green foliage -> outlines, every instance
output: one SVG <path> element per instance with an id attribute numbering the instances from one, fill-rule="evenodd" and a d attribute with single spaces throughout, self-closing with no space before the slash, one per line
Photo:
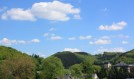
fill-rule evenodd
<path id="1" fill-rule="evenodd" d="M 23 54 L 20 52 L 12 48 L 8 47 L 1 46 L 0 49 L 0 55 L 1 59 L 0 62 L 1 60 L 0 69 L 0 79 L 31 79 L 35 78 L 35 64 L 32 58 L 29 56 L 25 54 Z"/>
<path id="2" fill-rule="evenodd" d="M 64 52 L 59 52 L 53 55 L 59 58 L 59 60 L 60 58 L 65 68 L 69 68 L 71 66 L 75 64 L 79 64 L 83 62 L 84 61 L 89 61 L 93 63 L 95 61 L 95 57 L 87 53 L 83 52 L 78 52 L 74 53 L 66 51 Z"/>
<path id="3" fill-rule="evenodd" d="M 70 52 L 59 52 L 53 55 L 57 57 L 60 59 L 61 59 L 62 62 L 65 68 L 69 68 L 71 66 L 75 64 L 78 64 L 82 62 L 82 60 L 77 57 L 74 53 Z"/>
<path id="4" fill-rule="evenodd" d="M 115 52 L 105 52 L 102 54 L 95 55 L 97 59 L 97 61 L 95 61 L 95 64 L 101 64 L 105 62 L 110 62 L 114 64 L 117 63 L 114 61 L 118 59 L 117 58 L 123 53 Z"/>
<path id="5" fill-rule="evenodd" d="M 126 69 L 127 68 L 119 68 L 113 67 L 109 69 L 107 69 L 103 68 L 104 62 L 110 62 L 113 64 L 115 64 L 121 61 L 122 62 L 124 62 L 128 64 L 133 64 L 134 62 L 134 50 L 129 51 L 125 53 L 107 52 L 102 53 L 104 54 L 99 54 L 94 56 L 84 52 L 74 52 L 76 53 L 68 52 L 59 52 L 47 58 L 38 57 L 40 56 L 35 54 L 31 56 L 28 55 L 10 47 L 0 46 L 0 79 L 53 79 L 57 77 L 61 77 L 62 78 L 65 74 L 69 74 L 74 77 L 76 78 L 83 79 L 91 79 L 91 75 L 94 73 L 96 73 L 99 77 L 101 79 L 124 79 L 128 77 L 133 78 L 134 76 L 134 68 L 131 68 L 131 73 L 128 73 Z"/>
<path id="6" fill-rule="evenodd" d="M 76 77 L 80 77 L 82 74 L 82 66 L 80 64 L 76 64 L 70 67 L 71 75 L 75 77 L 76 75 Z"/>
<path id="7" fill-rule="evenodd" d="M 91 62 L 87 61 L 85 61 L 81 63 L 82 69 L 82 71 L 85 75 L 86 73 L 86 78 L 91 78 L 91 76 L 94 72 L 93 66 Z"/>
<path id="8" fill-rule="evenodd" d="M 58 76 L 62 76 L 64 72 L 64 68 L 62 63 L 60 59 L 56 57 L 52 57 L 54 56 L 47 58 L 43 60 L 42 66 L 43 68 L 42 73 L 44 74 L 44 78 L 42 79 L 53 79 L 57 77 Z"/>
<path id="9" fill-rule="evenodd" d="M 121 61 L 122 62 L 129 64 L 130 64 L 134 63 L 134 50 L 130 50 L 132 51 L 129 51 L 125 53 L 124 53 L 118 57 L 118 60 L 117 58 L 116 63 Z"/>

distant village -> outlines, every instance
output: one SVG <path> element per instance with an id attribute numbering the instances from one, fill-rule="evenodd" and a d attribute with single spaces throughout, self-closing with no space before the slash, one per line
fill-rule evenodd
<path id="1" fill-rule="evenodd" d="M 128 73 L 131 73 L 131 68 L 134 68 L 134 64 L 127 64 L 123 62 L 120 62 L 114 65 L 113 65 L 109 62 L 107 62 L 103 64 L 103 67 L 106 69 L 110 69 L 112 67 L 118 68 L 122 68 L 126 69 Z M 69 74 L 65 74 L 63 78 L 58 77 L 54 79 L 81 79 L 79 78 L 75 78 L 73 77 Z M 92 79 L 99 79 L 99 78 L 96 73 L 93 73 L 92 75 Z M 134 78 L 125 78 L 128 79 L 134 79 Z"/>

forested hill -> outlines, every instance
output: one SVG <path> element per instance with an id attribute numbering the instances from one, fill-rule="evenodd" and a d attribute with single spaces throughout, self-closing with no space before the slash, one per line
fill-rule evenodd
<path id="1" fill-rule="evenodd" d="M 95 63 L 96 64 L 102 64 L 106 62 L 111 62 L 109 63 L 115 64 L 117 60 L 122 53 L 120 52 L 104 52 L 103 54 L 99 54 L 95 55 L 95 56 L 97 60 Z"/>
<path id="2" fill-rule="evenodd" d="M 84 61 L 87 60 L 91 61 L 89 62 L 94 62 L 96 59 L 94 56 L 89 54 L 85 52 L 74 52 L 74 53 L 67 51 L 62 51 L 64 52 L 59 52 L 53 55 L 54 56 L 59 58 L 59 60 L 60 58 L 65 68 L 67 68 L 75 64 L 79 64 Z"/>
<path id="3" fill-rule="evenodd" d="M 130 63 L 128 64 L 134 63 L 134 50 L 129 51 L 124 53 L 120 52 L 105 52 L 102 54 L 92 55 L 88 53 L 84 52 L 75 52 L 73 53 L 68 51 L 60 52 L 57 53 L 52 56 L 54 56 L 59 58 L 59 60 L 60 58 L 65 68 L 67 68 L 75 64 L 79 64 L 84 61 L 87 60 L 97 65 L 104 64 L 102 63 L 108 62 L 112 62 L 110 63 L 115 64 L 119 62 Z"/>
<path id="4" fill-rule="evenodd" d="M 6 60 L 14 58 L 21 55 L 22 56 L 28 56 L 28 55 L 21 52 L 15 49 L 10 47 L 0 46 L 0 62 L 2 60 Z"/>
<path id="5" fill-rule="evenodd" d="M 134 48 L 133 50 L 126 52 L 122 54 L 118 57 L 116 61 L 118 61 L 116 62 L 122 61 L 126 63 L 131 64 L 133 63 L 134 65 Z"/>
<path id="6" fill-rule="evenodd" d="M 34 61 L 32 57 L 28 55 L 17 50 L 10 47 L 0 46 L 0 79 L 34 79 L 35 75 L 34 74 L 35 70 L 34 72 L 36 66 Z"/>
<path id="7" fill-rule="evenodd" d="M 73 52 L 65 51 L 56 53 L 53 55 L 49 57 L 45 58 L 43 58 L 38 55 L 33 55 L 31 56 L 21 52 L 15 49 L 10 47 L 0 46 L 0 79 L 55 79 L 55 77 L 60 76 L 62 77 L 64 75 L 71 72 L 73 77 L 74 76 L 81 77 L 82 74 L 87 74 L 87 77 L 83 78 L 86 79 L 90 77 L 92 73 L 97 72 L 99 77 L 102 79 L 102 78 L 106 78 L 109 76 L 105 70 L 103 70 L 103 66 L 102 66 L 104 62 L 110 62 L 113 64 L 117 64 L 115 63 L 122 62 L 132 64 L 134 64 L 134 50 L 129 51 L 124 53 L 114 52 L 105 52 L 102 54 L 92 55 L 88 53 L 84 52 Z M 117 78 L 119 79 L 123 79 L 128 77 L 126 76 L 123 78 Z M 113 75 L 119 75 L 114 73 L 113 73 Z M 110 79 L 116 79 L 114 78 L 107 78 Z M 108 72 L 110 73 L 111 71 L 113 72 L 112 70 Z M 111 76 L 109 77 L 113 77 L 115 76 Z M 100 74 L 103 73 L 105 74 Z M 121 77 L 123 76 L 118 76 Z M 124 70 L 123 72 L 125 72 Z M 117 71 L 116 73 L 118 73 Z M 134 77 L 133 75 L 132 77 Z"/>

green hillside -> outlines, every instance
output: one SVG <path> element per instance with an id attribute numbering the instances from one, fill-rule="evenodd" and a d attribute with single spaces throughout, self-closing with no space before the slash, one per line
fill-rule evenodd
<path id="1" fill-rule="evenodd" d="M 116 62 L 121 62 L 119 61 L 124 62 L 130 64 L 134 64 L 134 50 L 132 50 L 127 52 L 126 52 L 122 54 L 117 58 Z"/>
<path id="2" fill-rule="evenodd" d="M 59 60 L 60 58 L 65 68 L 69 68 L 71 66 L 75 64 L 79 64 L 84 61 L 87 60 L 92 61 L 90 62 L 94 62 L 95 58 L 95 57 L 87 53 L 83 52 L 77 52 L 73 53 L 68 51 L 63 51 L 65 52 L 59 52 L 53 55 L 59 58 Z"/>
<path id="3" fill-rule="evenodd" d="M 117 52 L 104 52 L 103 54 L 99 54 L 95 55 L 95 56 L 97 60 L 95 63 L 96 64 L 101 64 L 106 62 L 110 62 L 114 64 L 117 63 L 114 61 L 118 59 L 118 57 L 123 53 Z"/>
<path id="4" fill-rule="evenodd" d="M 32 57 L 28 56 L 28 55 L 16 50 L 17 49 L 14 49 L 10 47 L 0 46 L 0 79 L 31 79 L 35 78 L 35 64 Z"/>
<path id="5" fill-rule="evenodd" d="M 134 73 L 134 68 L 132 69 L 131 70 L 132 73 L 127 73 L 124 68 L 124 70 L 119 69 L 121 70 L 116 71 L 116 69 L 108 69 L 110 70 L 105 69 L 103 65 L 104 65 L 105 62 L 111 62 L 113 65 L 119 62 L 129 63 L 130 64 L 134 64 L 134 50 L 129 51 L 124 53 L 114 52 L 105 52 L 102 54 L 92 55 L 88 53 L 84 52 L 70 52 L 68 51 L 58 52 L 53 55 L 46 58 L 43 58 L 38 55 L 35 54 L 31 56 L 21 52 L 15 49 L 10 47 L 0 46 L 0 79 L 54 79 L 58 76 L 62 77 L 66 74 L 70 74 L 70 72 L 73 77 L 76 77 L 80 79 L 87 79 L 91 78 L 91 74 L 96 73 L 97 73 L 100 79 L 106 79 L 104 78 L 111 79 L 123 79 L 129 77 L 133 78 L 134 76 L 133 71 Z M 122 76 L 123 75 L 125 76 Z"/>

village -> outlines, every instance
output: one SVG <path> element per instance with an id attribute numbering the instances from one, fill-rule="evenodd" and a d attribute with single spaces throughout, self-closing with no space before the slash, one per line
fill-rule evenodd
<path id="1" fill-rule="evenodd" d="M 110 69 L 112 67 L 120 69 L 120 68 L 126 69 L 128 73 L 131 73 L 131 69 L 134 68 L 134 64 L 127 64 L 123 62 L 120 62 L 114 65 L 113 65 L 109 62 L 104 63 L 103 66 L 105 69 Z M 71 73 L 70 74 L 65 74 L 63 78 L 57 77 L 55 79 L 81 79 L 81 78 L 75 78 L 75 77 L 71 76 Z M 95 73 L 92 74 L 92 79 L 99 79 L 98 75 Z M 126 79 L 134 79 L 134 78 L 126 78 Z M 84 77 L 84 76 L 83 76 Z M 83 78 L 82 79 L 83 79 Z"/>

